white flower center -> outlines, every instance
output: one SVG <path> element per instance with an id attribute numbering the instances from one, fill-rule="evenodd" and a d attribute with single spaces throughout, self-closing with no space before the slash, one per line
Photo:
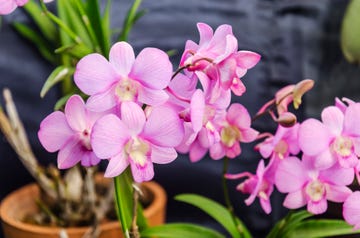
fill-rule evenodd
<path id="1" fill-rule="evenodd" d="M 120 101 L 134 101 L 136 98 L 138 91 L 138 83 L 132 79 L 126 78 L 127 79 L 123 79 L 116 85 L 115 92 Z"/>
<path id="2" fill-rule="evenodd" d="M 317 202 L 321 200 L 325 195 L 326 191 L 325 185 L 321 182 L 317 180 L 313 180 L 315 181 L 309 182 L 306 186 L 305 191 L 308 196 L 312 201 Z"/>
<path id="3" fill-rule="evenodd" d="M 336 138 L 332 145 L 333 150 L 339 155 L 345 157 L 350 156 L 352 152 L 353 145 L 352 140 L 348 137 L 344 136 L 340 136 Z"/>
<path id="4" fill-rule="evenodd" d="M 144 141 L 136 137 L 132 139 L 125 145 L 125 150 L 129 156 L 132 161 L 137 165 L 143 168 L 146 163 L 148 155 L 149 157 L 150 151 L 150 146 Z"/>

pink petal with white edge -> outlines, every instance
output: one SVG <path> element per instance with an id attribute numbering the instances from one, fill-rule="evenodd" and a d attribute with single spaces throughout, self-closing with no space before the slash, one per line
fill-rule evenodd
<path id="1" fill-rule="evenodd" d="M 97 112 L 101 112 L 106 111 L 114 107 L 118 104 L 120 103 L 117 99 L 115 95 L 115 89 L 116 85 L 115 85 L 111 87 L 106 91 L 102 93 L 96 94 L 89 97 L 86 103 L 87 108 L 90 110 Z"/>
<path id="2" fill-rule="evenodd" d="M 303 192 L 301 191 L 303 190 L 298 190 L 293 192 L 292 192 L 288 194 L 285 198 L 284 202 L 283 203 L 284 207 L 291 209 L 295 209 L 303 207 L 306 203 L 307 203 Z"/>
<path id="3" fill-rule="evenodd" d="M 327 190 L 326 193 L 326 199 L 333 202 L 337 202 L 339 203 L 343 202 L 352 194 L 352 190 L 349 188 L 345 186 L 338 186 L 330 185 Z"/>
<path id="4" fill-rule="evenodd" d="M 252 68 L 260 61 L 261 57 L 260 55 L 254 52 L 248 51 L 240 51 L 236 53 L 236 55 L 237 65 L 242 68 L 248 69 Z"/>
<path id="5" fill-rule="evenodd" d="M 208 25 L 204 23 L 197 23 L 197 26 L 199 33 L 200 36 L 199 45 L 203 45 L 208 43 L 211 39 L 213 36 L 213 29 Z"/>
<path id="6" fill-rule="evenodd" d="M 124 77 L 126 77 L 130 72 L 133 65 L 135 61 L 135 57 L 133 49 L 129 43 L 125 42 L 118 42 L 111 47 L 109 56 L 109 60 L 110 62 L 114 67 L 118 74 Z"/>
<path id="7" fill-rule="evenodd" d="M 149 160 L 145 162 L 145 165 L 140 167 L 131 160 L 130 161 L 130 165 L 133 177 L 135 182 L 140 183 L 146 181 L 150 181 L 154 176 L 154 172 L 153 163 L 150 161 Z"/>
<path id="8" fill-rule="evenodd" d="M 289 157 L 285 160 L 284 160 L 279 164 L 275 178 L 275 182 L 277 187 L 279 191 L 283 193 L 294 192 L 301 189 L 308 179 L 307 174 L 300 160 L 296 157 Z"/>
<path id="9" fill-rule="evenodd" d="M 101 118 L 94 124 L 93 129 L 91 135 L 91 144 L 95 154 L 102 159 L 106 159 L 114 156 L 120 153 L 123 149 L 124 144 L 126 143 L 130 136 L 129 131 L 127 127 L 117 116 L 111 114 L 105 116 Z"/>
<path id="10" fill-rule="evenodd" d="M 204 93 L 199 89 L 197 89 L 193 95 L 191 99 L 190 108 L 191 119 L 192 127 L 193 131 L 196 133 L 200 131 L 203 125 L 203 121 L 205 108 L 205 102 Z"/>
<path id="11" fill-rule="evenodd" d="M 306 154 L 313 156 L 319 154 L 323 151 L 329 147 L 332 137 L 327 127 L 319 121 L 315 119 L 308 119 L 301 124 L 299 130 L 299 145 L 302 151 Z"/>
<path id="12" fill-rule="evenodd" d="M 162 164 L 167 164 L 172 162 L 176 159 L 178 155 L 175 149 L 173 148 L 168 148 L 152 145 L 151 148 L 151 159 L 153 163 Z"/>
<path id="13" fill-rule="evenodd" d="M 154 107 L 146 123 L 143 131 L 142 136 L 153 144 L 160 146 L 167 147 L 174 147 L 180 144 L 183 139 L 184 133 L 184 129 L 178 115 L 171 107 L 162 106 L 160 107 Z"/>
<path id="14" fill-rule="evenodd" d="M 334 106 L 329 106 L 323 110 L 321 115 L 322 121 L 324 124 L 324 125 L 328 127 L 333 134 L 335 136 L 340 135 L 343 129 L 344 118 L 344 114 L 342 113 L 340 109 Z"/>
<path id="15" fill-rule="evenodd" d="M 315 202 L 309 201 L 307 205 L 307 209 L 310 213 L 315 214 L 321 214 L 325 212 L 326 212 L 328 206 L 327 202 L 328 201 L 324 198 L 317 202 Z"/>
<path id="16" fill-rule="evenodd" d="M 78 95 L 72 95 L 68 100 L 65 107 L 65 114 L 67 121 L 69 125 L 74 131 L 81 132 L 87 128 L 87 120 L 86 113 L 85 104 L 82 98 Z"/>
<path id="17" fill-rule="evenodd" d="M 159 49 L 153 48 L 145 48 L 140 52 L 135 61 L 129 77 L 139 82 L 148 88 L 155 89 L 163 89 L 169 85 L 172 75 L 172 65 L 167 54 Z"/>
<path id="18" fill-rule="evenodd" d="M 15 1 L 11 0 L 0 0 L 0 15 L 5 15 L 9 14 L 14 11 L 17 7 L 17 5 Z"/>
<path id="19" fill-rule="evenodd" d="M 169 96 L 164 90 L 152 89 L 144 87 L 140 87 L 138 91 L 138 101 L 145 104 L 153 106 L 158 106 L 165 103 L 169 98 Z"/>
<path id="20" fill-rule="evenodd" d="M 343 205 L 343 216 L 346 222 L 350 224 L 355 226 L 354 229 L 360 229 L 360 191 L 355 191 L 347 198 Z"/>
<path id="21" fill-rule="evenodd" d="M 145 125 L 146 118 L 143 109 L 137 104 L 133 102 L 123 102 L 121 106 L 121 118 L 122 122 L 126 125 L 131 135 L 132 136 L 136 136 L 140 133 L 141 133 Z"/>
<path id="22" fill-rule="evenodd" d="M 348 135 L 356 137 L 360 137 L 360 125 L 359 121 L 360 115 L 360 103 L 354 103 L 350 105 L 349 106 L 345 112 L 344 125 L 344 132 Z"/>
<path id="23" fill-rule="evenodd" d="M 74 80 L 76 84 L 80 89 L 82 91 L 86 94 L 91 95 L 103 92 L 108 89 L 109 89 L 111 85 L 115 82 L 119 80 L 119 77 L 111 64 L 107 60 L 106 58 L 99 54 L 95 53 L 94 54 L 90 54 L 81 59 L 76 66 L 76 70 L 74 74 Z"/>
<path id="24" fill-rule="evenodd" d="M 70 138 L 74 133 L 72 129 L 69 126 L 66 120 L 65 114 L 59 111 L 56 111 L 47 116 L 40 124 L 40 129 L 38 132 L 38 137 L 43 147 L 49 152 L 54 152 L 59 150 Z"/>
<path id="25" fill-rule="evenodd" d="M 115 177 L 119 175 L 128 167 L 129 163 L 128 158 L 123 150 L 120 151 L 120 152 L 111 158 L 110 159 L 105 172 L 104 177 Z"/>
<path id="26" fill-rule="evenodd" d="M 58 154 L 57 161 L 57 165 L 59 169 L 67 169 L 72 167 L 82 160 L 81 159 L 85 156 L 88 151 L 83 147 L 81 143 L 77 138 L 73 137 L 61 148 Z"/>

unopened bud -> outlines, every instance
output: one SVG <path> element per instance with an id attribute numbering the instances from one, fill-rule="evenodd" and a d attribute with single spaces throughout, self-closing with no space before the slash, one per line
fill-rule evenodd
<path id="1" fill-rule="evenodd" d="M 297 118 L 296 117 L 293 113 L 289 112 L 286 112 L 282 114 L 275 120 L 282 126 L 285 127 L 292 127 L 297 122 Z"/>
<path id="2" fill-rule="evenodd" d="M 310 79 L 305 79 L 296 84 L 293 90 L 293 105 L 295 109 L 298 109 L 302 102 L 302 96 L 311 89 L 312 89 L 314 85 L 314 81 Z"/>

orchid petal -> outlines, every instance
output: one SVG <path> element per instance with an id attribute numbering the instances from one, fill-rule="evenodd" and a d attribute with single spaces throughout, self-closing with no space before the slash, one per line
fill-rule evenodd
<path id="1" fill-rule="evenodd" d="M 358 191 L 356 191 L 350 195 L 346 200 L 343 205 L 343 216 L 346 222 L 352 225 L 355 225 L 355 229 L 359 229 L 360 227 L 360 192 Z"/>
<path id="2" fill-rule="evenodd" d="M 175 149 L 173 148 L 167 148 L 154 145 L 152 145 L 151 148 L 151 159 L 153 163 L 162 164 L 167 164 L 173 162 L 177 157 L 177 153 Z"/>
<path id="3" fill-rule="evenodd" d="M 317 202 L 309 201 L 307 205 L 307 209 L 310 213 L 315 214 L 320 214 L 324 213 L 327 209 L 328 205 L 327 202 L 328 201 L 324 198 Z"/>
<path id="4" fill-rule="evenodd" d="M 308 119 L 301 124 L 299 130 L 299 145 L 303 152 L 311 156 L 317 155 L 327 148 L 328 148 L 332 138 L 329 131 L 328 131 L 327 127 L 319 121 L 314 119 Z"/>
<path id="5" fill-rule="evenodd" d="M 130 78 L 134 79 L 142 84 L 146 87 L 153 89 L 163 89 L 169 85 L 172 75 L 172 65 L 167 54 L 159 49 L 153 48 L 145 48 L 140 52 L 135 61 L 131 72 L 129 75 Z"/>
<path id="6" fill-rule="evenodd" d="M 94 151 L 96 155 L 100 158 L 104 159 L 112 157 L 118 154 L 122 151 L 124 145 L 130 136 L 130 132 L 129 132 L 127 127 L 116 115 L 110 114 L 101 118 L 94 124 L 93 129 L 91 135 L 91 144 Z"/>
<path id="7" fill-rule="evenodd" d="M 257 53 L 249 51 L 240 51 L 236 53 L 236 55 L 237 65 L 242 68 L 247 69 L 253 68 L 260 60 L 261 56 Z"/>
<path id="8" fill-rule="evenodd" d="M 126 125 L 129 131 L 129 133 L 133 136 L 135 136 L 141 133 L 145 125 L 146 118 L 143 109 L 137 104 L 133 102 L 123 102 L 121 106 L 121 118 L 122 122 Z"/>
<path id="9" fill-rule="evenodd" d="M 115 85 L 111 87 L 106 91 L 98 94 L 93 95 L 89 97 L 86 103 L 87 108 L 90 110 L 97 112 L 101 112 L 106 111 L 116 106 L 119 102 L 116 97 L 115 94 L 115 89 Z"/>
<path id="10" fill-rule="evenodd" d="M 84 151 L 84 154 L 82 158 L 81 159 L 81 165 L 85 167 L 95 166 L 96 165 L 100 162 L 100 158 L 97 157 L 93 152 L 94 151 Z"/>
<path id="11" fill-rule="evenodd" d="M 338 202 L 339 203 L 343 202 L 352 194 L 352 190 L 349 188 L 345 186 L 336 186 L 330 185 L 328 191 L 327 189 L 326 196 L 327 200 L 334 202 Z"/>
<path id="12" fill-rule="evenodd" d="M 203 92 L 199 89 L 197 90 L 196 90 L 191 99 L 190 108 L 191 120 L 194 132 L 196 133 L 200 131 L 203 125 L 203 119 L 205 111 L 205 101 Z"/>
<path id="13" fill-rule="evenodd" d="M 59 150 L 67 141 L 74 133 L 67 123 L 65 115 L 61 111 L 56 111 L 47 116 L 40 124 L 40 129 L 38 133 L 38 137 L 43 147 L 49 152 L 54 152 Z"/>
<path id="14" fill-rule="evenodd" d="M 73 95 L 75 96 L 70 97 L 66 104 L 65 109 L 65 113 L 66 119 L 70 127 L 75 131 L 81 132 L 87 128 L 87 118 L 86 113 L 85 104 L 82 98 L 78 95 Z"/>
<path id="15" fill-rule="evenodd" d="M 345 112 L 344 125 L 344 132 L 351 136 L 358 137 L 360 136 L 360 124 L 358 120 L 360 117 L 360 103 L 356 103 L 349 105 L 349 106 Z"/>
<path id="16" fill-rule="evenodd" d="M 337 161 L 337 160 L 335 156 L 328 147 L 326 149 L 314 157 L 314 167 L 320 170 L 328 169 L 329 168 L 334 165 Z"/>
<path id="17" fill-rule="evenodd" d="M 16 5 L 15 1 L 4 0 L 0 0 L 0 15 L 5 15 L 9 14 L 14 11 L 17 7 L 17 3 Z"/>
<path id="18" fill-rule="evenodd" d="M 72 137 L 74 138 L 69 139 L 65 145 L 61 148 L 58 154 L 57 161 L 57 165 L 59 169 L 67 169 L 74 166 L 75 165 L 79 162 L 80 162 L 83 156 L 86 156 L 87 151 L 86 150 L 82 145 L 78 138 Z"/>
<path id="19" fill-rule="evenodd" d="M 109 58 L 110 63 L 113 65 L 118 74 L 124 76 L 122 77 L 126 77 L 130 72 L 133 65 L 135 61 L 135 57 L 133 49 L 129 43 L 125 42 L 118 42 L 112 46 L 110 51 Z"/>
<path id="20" fill-rule="evenodd" d="M 294 157 L 290 157 L 285 160 L 284 160 L 279 164 L 277 172 L 275 177 L 276 185 L 279 191 L 284 193 L 289 192 L 294 192 L 301 189 L 307 180 L 307 175 L 300 160 L 298 158 Z"/>
<path id="21" fill-rule="evenodd" d="M 238 103 L 234 103 L 229 107 L 226 118 L 228 122 L 233 125 L 236 125 L 237 128 L 246 128 L 250 127 L 251 121 L 251 119 L 248 110 L 242 105 Z"/>
<path id="22" fill-rule="evenodd" d="M 203 158 L 207 152 L 207 148 L 202 147 L 196 140 L 193 144 L 191 144 L 189 153 L 190 161 L 193 162 L 197 162 Z"/>
<path id="23" fill-rule="evenodd" d="M 221 143 L 216 143 L 209 148 L 210 156 L 212 159 L 217 160 L 222 159 L 225 155 L 225 149 Z"/>
<path id="24" fill-rule="evenodd" d="M 301 189 L 296 191 L 292 192 L 288 194 L 287 195 L 283 203 L 284 207 L 291 209 L 296 209 L 302 207 L 307 203 L 304 195 Z"/>
<path id="25" fill-rule="evenodd" d="M 146 181 L 150 181 L 154 176 L 154 171 L 153 164 L 152 162 L 147 160 L 143 166 L 139 166 L 131 160 L 130 161 L 130 165 L 133 177 L 135 182 L 140 183 Z"/>
<path id="26" fill-rule="evenodd" d="M 164 90 L 152 89 L 144 87 L 140 87 L 138 93 L 138 101 L 148 105 L 155 106 L 157 106 L 165 103 L 169 98 L 169 96 Z"/>
<path id="27" fill-rule="evenodd" d="M 342 131 L 343 127 L 344 119 L 344 115 L 339 108 L 338 108 L 334 106 L 329 106 L 322 111 L 321 117 L 323 122 L 330 130 L 334 135 L 340 135 Z"/>
<path id="28" fill-rule="evenodd" d="M 142 136 L 153 144 L 160 146 L 169 147 L 174 147 L 180 144 L 183 138 L 184 134 L 184 129 L 177 113 L 170 107 L 163 106 L 161 107 L 154 107 L 145 125 L 144 130 Z"/>
<path id="29" fill-rule="evenodd" d="M 128 167 L 129 163 L 128 159 L 123 149 L 120 152 L 111 158 L 110 157 L 109 163 L 105 172 L 104 177 L 115 177 L 119 175 Z"/>
<path id="30" fill-rule="evenodd" d="M 103 92 L 109 88 L 113 83 L 120 80 L 111 64 L 106 60 L 106 58 L 99 54 L 94 53 L 88 55 L 83 58 L 77 63 L 76 70 L 74 74 L 74 80 L 77 86 L 86 94 L 91 95 Z"/>

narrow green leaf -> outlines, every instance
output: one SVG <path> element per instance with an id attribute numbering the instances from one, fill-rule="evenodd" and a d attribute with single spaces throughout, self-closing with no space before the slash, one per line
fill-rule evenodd
<path id="1" fill-rule="evenodd" d="M 71 43 L 73 44 L 65 45 L 55 50 L 55 53 L 59 54 L 63 54 L 65 53 L 78 59 L 80 59 L 86 55 L 92 53 L 91 49 L 89 49 L 85 44 Z"/>
<path id="2" fill-rule="evenodd" d="M 100 9 L 99 2 L 96 0 L 88 0 L 87 3 L 87 7 L 86 9 L 88 18 L 94 31 L 100 46 L 102 55 L 107 56 L 109 52 L 106 48 L 106 39 L 104 39 L 104 32 L 102 22 Z"/>
<path id="3" fill-rule="evenodd" d="M 339 235 L 356 234 L 360 234 L 360 230 L 353 230 L 353 227 L 346 223 L 345 221 L 341 220 L 318 219 L 305 220 L 289 233 L 286 237 L 293 238 L 317 238 L 335 236 Z"/>
<path id="4" fill-rule="evenodd" d="M 30 1 L 26 4 L 23 7 L 31 17 L 39 29 L 42 33 L 47 39 L 49 41 L 53 43 L 54 45 L 57 41 L 58 35 L 57 29 L 54 23 L 46 16 L 41 8 L 38 4 L 33 1 Z"/>
<path id="5" fill-rule="evenodd" d="M 102 19 L 102 25 L 104 33 L 105 49 L 108 52 L 110 48 L 111 42 L 111 37 L 112 35 L 110 21 L 111 0 L 108 0 L 107 4 L 106 5 Z"/>
<path id="6" fill-rule="evenodd" d="M 13 26 L 20 35 L 31 42 L 31 43 L 35 45 L 43 57 L 47 60 L 53 63 L 57 63 L 57 60 L 52 51 L 51 51 L 47 41 L 43 38 L 36 32 L 35 31 L 24 24 L 15 22 L 14 24 L 13 22 Z"/>
<path id="7" fill-rule="evenodd" d="M 175 197 L 175 200 L 185 202 L 194 206 L 204 211 L 222 225 L 234 238 L 243 236 L 247 237 L 251 237 L 250 233 L 242 223 L 238 223 L 240 227 L 236 227 L 236 224 L 234 224 L 232 216 L 228 210 L 222 205 L 208 198 L 199 195 L 193 194 L 182 194 Z M 239 232 L 241 229 L 242 233 Z"/>
<path id="8" fill-rule="evenodd" d="M 73 68 L 69 68 L 65 66 L 58 66 L 50 75 L 47 79 L 42 88 L 40 94 L 41 97 L 43 98 L 50 89 L 59 82 L 67 77 L 68 77 L 73 74 L 74 70 Z"/>
<path id="9" fill-rule="evenodd" d="M 137 12 L 142 0 L 135 0 L 133 4 L 129 10 L 125 19 L 123 26 L 122 31 L 119 37 L 119 40 L 122 41 L 126 41 L 128 40 L 128 36 L 132 27 L 134 23 L 141 15 L 137 15 L 138 13 Z"/>
<path id="10" fill-rule="evenodd" d="M 211 229 L 196 225 L 192 224 L 182 223 L 174 223 L 172 224 L 167 224 L 159 226 L 147 228 L 147 229 L 141 232 L 141 238 L 152 238 L 154 237 L 159 238 L 226 238 L 216 231 Z"/>
<path id="11" fill-rule="evenodd" d="M 56 103 L 54 107 L 54 111 L 61 110 L 63 108 L 67 101 L 73 94 L 68 94 L 64 96 L 59 99 Z"/>

